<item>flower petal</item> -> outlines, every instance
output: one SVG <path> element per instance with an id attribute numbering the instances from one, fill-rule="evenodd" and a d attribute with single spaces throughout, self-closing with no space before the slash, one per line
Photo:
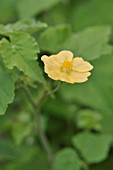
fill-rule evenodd
<path id="1" fill-rule="evenodd" d="M 49 77 L 55 80 L 59 80 L 69 83 L 73 83 L 73 79 L 71 75 L 66 73 L 64 73 L 59 70 L 56 71 L 55 69 L 54 71 L 50 71 L 48 74 Z"/>
<path id="2" fill-rule="evenodd" d="M 45 67 L 46 69 L 46 67 L 52 69 L 50 70 L 54 69 L 53 70 L 59 69 L 61 65 L 60 64 L 57 60 L 54 59 L 54 57 L 49 57 L 45 55 L 41 57 L 41 59 L 44 63 Z"/>
<path id="3" fill-rule="evenodd" d="M 87 81 L 88 80 L 87 76 L 88 77 L 92 74 L 90 72 L 80 73 L 81 72 L 72 71 L 70 74 L 73 79 L 73 84 L 75 82 L 79 83 Z"/>
<path id="4" fill-rule="evenodd" d="M 83 60 L 82 58 L 78 57 L 76 58 L 74 58 L 73 61 L 73 70 L 75 70 L 79 72 L 85 72 L 89 71 L 93 69 L 93 66 L 88 62 Z"/>
<path id="5" fill-rule="evenodd" d="M 58 61 L 59 60 L 61 62 L 68 61 L 72 61 L 73 55 L 74 54 L 70 51 L 64 50 L 66 51 L 63 51 L 59 52 L 56 56 Z"/>
<path id="6" fill-rule="evenodd" d="M 48 76 L 54 80 L 60 80 L 61 74 L 60 70 L 54 70 L 50 71 L 50 69 L 47 74 L 48 74 Z"/>
<path id="7" fill-rule="evenodd" d="M 73 83 L 73 79 L 71 75 L 66 73 L 62 73 L 61 78 L 60 76 L 60 80 L 68 83 Z"/>

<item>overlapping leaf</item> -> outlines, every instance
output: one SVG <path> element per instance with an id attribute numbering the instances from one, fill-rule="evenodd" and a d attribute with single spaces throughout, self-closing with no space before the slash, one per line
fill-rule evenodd
<path id="1" fill-rule="evenodd" d="M 100 26 L 88 28 L 78 33 L 70 33 L 68 29 L 67 31 L 66 25 L 65 27 L 57 26 L 56 27 L 50 28 L 44 31 L 40 37 L 40 40 L 39 40 L 41 48 L 44 50 L 46 50 L 53 53 L 53 52 L 57 52 L 65 49 L 73 51 L 75 54 L 75 56 L 79 56 L 84 58 L 85 59 L 90 60 L 95 59 L 99 57 L 104 54 L 111 54 L 112 50 L 113 51 L 112 47 L 108 44 L 109 40 L 109 37 L 111 33 L 111 28 L 107 26 Z"/>
<path id="2" fill-rule="evenodd" d="M 41 82 L 45 81 L 44 80 L 41 71 L 38 64 L 36 60 L 37 60 L 37 53 L 39 52 L 39 48 L 37 43 L 36 42 L 29 34 L 25 33 L 13 33 L 12 35 L 11 33 L 10 40 L 11 42 L 5 39 L 2 40 L 0 44 L 0 49 L 1 55 L 6 65 L 9 69 L 13 69 L 15 66 L 26 75 L 32 79 Z"/>

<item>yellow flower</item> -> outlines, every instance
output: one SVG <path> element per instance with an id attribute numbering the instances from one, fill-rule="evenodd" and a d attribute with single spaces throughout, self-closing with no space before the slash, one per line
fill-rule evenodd
<path id="1" fill-rule="evenodd" d="M 49 56 L 49 57 L 45 55 L 44 56 L 43 55 L 41 59 L 44 63 L 45 67 L 45 71 L 48 75 L 48 76 L 54 80 L 59 80 L 64 81 L 70 83 L 79 83 L 84 82 L 88 80 L 88 77 L 92 74 L 89 71 L 93 69 L 93 67 L 89 62 L 85 61 L 80 57 L 73 58 L 73 53 L 70 51 L 62 51 L 58 53 L 59 54 Z"/>

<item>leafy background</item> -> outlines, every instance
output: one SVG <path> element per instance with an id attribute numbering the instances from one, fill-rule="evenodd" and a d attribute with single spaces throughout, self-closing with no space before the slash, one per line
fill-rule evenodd
<path id="1" fill-rule="evenodd" d="M 112 31 L 113 23 L 113 0 L 26 0 L 0 0 L 0 87 L 0 170 L 33 170 L 37 169 L 42 170 L 109 170 L 113 169 L 113 164 L 112 160 L 113 154 L 113 82 L 113 35 Z M 72 84 L 63 83 L 60 89 L 56 94 L 45 99 L 41 104 L 42 116 L 41 114 L 42 126 L 49 139 L 55 155 L 53 163 L 51 167 L 48 166 L 47 157 L 35 132 L 34 134 L 32 112 L 32 108 L 28 100 L 21 87 L 21 82 L 28 86 L 36 102 L 43 91 L 42 84 L 44 88 L 50 88 L 51 82 L 43 72 L 43 65 L 40 59 L 41 55 L 46 54 L 50 55 L 64 49 L 71 50 L 77 56 L 81 56 L 86 60 L 90 61 L 94 68 L 88 82 L 81 84 Z M 58 82 L 54 82 L 53 86 L 57 86 Z M 38 83 L 38 89 L 36 85 Z"/>

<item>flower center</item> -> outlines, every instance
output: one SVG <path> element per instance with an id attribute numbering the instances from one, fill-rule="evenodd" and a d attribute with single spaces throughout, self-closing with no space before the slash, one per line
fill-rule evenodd
<path id="1" fill-rule="evenodd" d="M 64 62 L 61 67 L 61 71 L 64 72 L 68 72 L 72 70 L 72 63 L 68 61 L 64 61 Z"/>

